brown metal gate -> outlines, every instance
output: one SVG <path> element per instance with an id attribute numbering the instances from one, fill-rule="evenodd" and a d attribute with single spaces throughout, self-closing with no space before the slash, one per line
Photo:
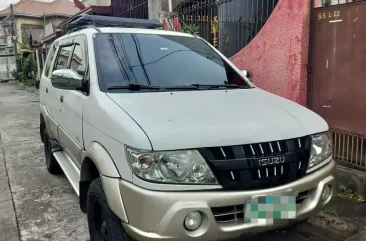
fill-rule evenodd
<path id="1" fill-rule="evenodd" d="M 328 123 L 334 131 L 334 136 L 335 156 L 344 161 L 366 167 L 365 154 L 366 138 L 366 2 L 360 2 L 313 9 L 312 16 L 313 27 L 312 32 L 311 70 L 310 95 L 309 104 L 312 109 L 326 119 Z"/>

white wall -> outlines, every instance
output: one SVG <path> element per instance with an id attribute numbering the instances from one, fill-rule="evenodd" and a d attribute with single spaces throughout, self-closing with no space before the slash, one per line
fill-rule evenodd
<path id="1" fill-rule="evenodd" d="M 354 2 L 354 0 L 323 0 L 319 1 L 323 4 L 321 5 L 324 6 L 324 2 L 330 2 L 331 5 L 335 5 L 347 3 L 352 2 Z"/>
<path id="2" fill-rule="evenodd" d="M 83 3 L 83 4 L 87 5 L 91 6 L 89 5 L 100 6 L 110 6 L 111 4 L 111 0 L 84 0 Z"/>
<path id="3" fill-rule="evenodd" d="M 331 0 L 331 5 L 333 5 L 342 4 L 348 2 L 345 0 Z"/>

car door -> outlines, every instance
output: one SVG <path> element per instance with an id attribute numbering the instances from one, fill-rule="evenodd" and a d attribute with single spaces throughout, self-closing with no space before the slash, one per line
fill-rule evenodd
<path id="1" fill-rule="evenodd" d="M 88 87 L 83 90 L 63 90 L 61 106 L 62 114 L 60 121 L 59 137 L 60 141 L 70 156 L 74 161 L 79 168 L 81 164 L 81 154 L 84 147 L 83 143 L 82 128 L 82 116 L 84 107 L 87 100 L 87 95 L 86 91 Z M 73 37 L 73 50 L 68 68 L 73 70 L 83 77 L 85 81 L 85 85 L 88 85 L 87 70 L 88 63 L 87 52 L 87 42 L 85 35 Z"/>
<path id="2" fill-rule="evenodd" d="M 42 74 L 39 88 L 40 102 L 41 107 L 45 108 L 48 114 L 49 118 L 46 118 L 45 120 L 47 124 L 48 132 L 51 138 L 57 138 L 57 128 L 58 124 L 55 119 L 55 113 L 57 109 L 55 105 L 55 100 L 51 97 L 53 94 L 51 95 L 53 89 L 50 78 L 54 61 L 57 54 L 57 41 L 51 47 L 48 54 L 45 67 Z"/>
<path id="3" fill-rule="evenodd" d="M 62 95 L 63 91 L 62 89 L 55 88 L 52 84 L 51 80 L 52 76 L 52 72 L 57 69 L 62 69 L 67 63 L 62 63 L 58 62 L 62 59 L 66 59 L 66 62 L 68 61 L 69 56 L 65 55 L 60 55 L 60 52 L 67 52 L 68 48 L 70 53 L 70 48 L 59 47 L 59 41 L 51 47 L 47 61 L 47 62 L 40 86 L 40 99 L 42 100 L 41 104 L 45 106 L 48 112 L 50 119 L 45 121 L 47 121 L 47 127 L 51 138 L 58 138 L 58 127 L 60 123 L 60 118 L 62 115 L 61 110 L 61 106 L 59 100 Z"/>
<path id="4" fill-rule="evenodd" d="M 52 74 L 54 70 L 64 69 L 68 68 L 69 63 L 71 54 L 73 50 L 73 46 L 69 45 L 70 46 L 64 46 L 67 42 L 73 40 L 65 39 L 66 40 L 59 41 L 57 45 L 57 53 L 48 74 L 46 83 L 42 87 L 41 91 L 44 91 L 47 101 L 46 105 L 47 105 L 50 117 L 51 117 L 48 124 L 53 137 L 58 139 L 58 128 L 61 123 L 61 120 L 63 115 L 61 107 L 60 99 L 63 94 L 64 90 L 57 88 L 52 85 Z"/>

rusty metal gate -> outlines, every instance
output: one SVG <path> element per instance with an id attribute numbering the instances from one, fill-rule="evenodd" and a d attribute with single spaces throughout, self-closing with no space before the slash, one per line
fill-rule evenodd
<path id="1" fill-rule="evenodd" d="M 309 102 L 310 108 L 326 119 L 333 131 L 334 150 L 335 156 L 339 160 L 345 163 L 365 168 L 366 164 L 366 58 L 366 2 L 360 2 L 316 8 L 312 10 L 312 31 L 310 60 L 311 74 L 309 89 Z"/>

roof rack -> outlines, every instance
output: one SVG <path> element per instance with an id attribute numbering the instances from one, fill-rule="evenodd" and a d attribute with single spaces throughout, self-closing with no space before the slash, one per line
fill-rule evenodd
<path id="1" fill-rule="evenodd" d="M 74 31 L 89 27 L 95 27 L 93 28 L 102 27 L 117 27 L 136 28 L 155 29 L 162 28 L 162 24 L 156 20 L 137 19 L 131 18 L 124 18 L 104 16 L 94 15 L 83 14 L 78 16 L 77 16 L 61 26 L 58 27 L 61 29 L 66 29 L 64 30 Z"/>

